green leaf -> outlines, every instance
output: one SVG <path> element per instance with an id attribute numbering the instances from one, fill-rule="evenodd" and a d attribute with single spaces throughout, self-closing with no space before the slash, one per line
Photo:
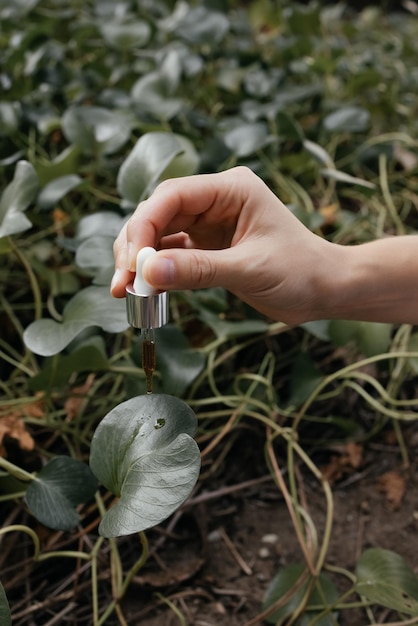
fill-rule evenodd
<path id="1" fill-rule="evenodd" d="M 12 626 L 10 609 L 9 606 L 6 594 L 2 585 L 0 581 L 0 624 L 3 626 Z"/>
<path id="2" fill-rule="evenodd" d="M 368 110 L 361 107 L 348 106 L 350 107 L 343 107 L 331 113 L 325 117 L 323 124 L 327 131 L 332 132 L 346 132 L 353 133 L 364 132 L 368 129 L 370 122 L 370 115 Z"/>
<path id="3" fill-rule="evenodd" d="M 58 456 L 49 461 L 42 469 L 28 487 L 25 497 L 28 506 L 32 513 L 41 523 L 50 528 L 61 530 L 72 530 L 79 522 L 79 515 L 75 509 L 77 505 L 84 503 L 93 498 L 97 488 L 97 482 L 90 469 L 86 464 L 70 457 Z"/>
<path id="4" fill-rule="evenodd" d="M 311 35 L 321 36 L 322 31 L 320 15 L 320 9 L 317 3 L 309 3 L 309 6 L 303 6 L 299 3 L 284 11 L 284 17 L 293 34 L 305 37 Z"/>
<path id="5" fill-rule="evenodd" d="M 404 614 L 418 616 L 418 579 L 413 571 L 401 556 L 392 551 L 376 548 L 370 548 L 363 553 L 357 565 L 356 571 L 357 581 L 355 585 L 356 592 L 367 598 L 370 602 L 381 605 Z"/>
<path id="6" fill-rule="evenodd" d="M 418 333 L 416 332 L 411 335 L 411 336 L 408 343 L 408 351 L 413 352 L 418 352 Z M 416 374 L 418 374 L 418 358 L 410 358 L 409 363 L 412 369 L 415 373 Z"/>
<path id="7" fill-rule="evenodd" d="M 83 182 L 82 178 L 74 174 L 67 175 L 57 178 L 49 183 L 43 188 L 38 197 L 37 202 L 41 209 L 49 209 L 53 207 L 68 193 L 79 186 Z"/>
<path id="8" fill-rule="evenodd" d="M 157 70 L 145 74 L 138 79 L 134 84 L 131 91 L 131 96 L 136 108 L 139 112 L 151 114 L 155 118 L 159 118 L 163 120 L 168 120 L 177 115 L 184 106 L 183 100 L 175 95 L 177 90 L 180 85 L 183 68 L 183 62 L 178 50 L 173 49 L 168 52 Z"/>
<path id="9" fill-rule="evenodd" d="M 158 334 L 156 337 L 157 349 L 156 353 L 157 357 L 157 370 L 161 373 L 162 392 L 169 394 L 174 394 L 179 397 L 184 393 L 187 388 L 195 379 L 203 369 L 205 364 L 205 356 L 199 351 L 190 347 L 190 345 L 185 335 L 177 326 L 171 325 L 167 325 L 157 330 Z M 134 354 L 136 363 L 141 364 L 141 347 L 138 341 Z"/>
<path id="10" fill-rule="evenodd" d="M 300 352 L 294 360 L 291 371 L 290 384 L 290 396 L 288 402 L 289 406 L 300 406 L 311 394 L 323 379 L 323 376 L 316 367 L 314 362 L 308 354 L 304 352 Z"/>
<path id="11" fill-rule="evenodd" d="M 228 339 L 253 334 L 264 333 L 268 328 L 268 323 L 260 319 L 249 319 L 233 321 L 225 320 L 219 316 L 207 310 L 201 310 L 199 313 L 199 317 L 210 327 L 218 338 Z"/>
<path id="12" fill-rule="evenodd" d="M 121 21 L 114 19 L 106 23 L 102 22 L 99 28 L 106 42 L 112 47 L 119 50 L 126 50 L 143 47 L 147 44 L 151 36 L 151 27 L 147 22 L 139 20 Z"/>
<path id="13" fill-rule="evenodd" d="M 13 179 L 6 188 L 3 193 L 0 202 L 0 238 L 22 232 L 31 227 L 31 222 L 23 213 L 34 200 L 38 190 L 38 179 L 35 171 L 32 165 L 26 161 L 19 161 L 16 166 Z"/>
<path id="14" fill-rule="evenodd" d="M 102 484 L 120 499 L 107 511 L 99 527 L 100 534 L 107 537 L 121 536 L 145 530 L 160 523 L 175 511 L 190 494 L 198 478 L 200 467 L 200 456 L 198 447 L 193 438 L 197 425 L 196 415 L 183 401 L 168 395 L 149 394 L 130 399 L 114 408 L 100 423 L 93 437 L 91 446 L 90 465 L 94 474 Z"/>
<path id="15" fill-rule="evenodd" d="M 92 326 L 98 326 L 106 332 L 115 333 L 123 331 L 128 327 L 125 304 L 122 300 L 118 300 L 111 297 L 108 287 L 101 287 L 91 286 L 77 293 L 68 303 L 64 309 L 62 322 L 57 322 L 51 319 L 43 319 L 35 321 L 26 328 L 23 336 L 25 344 L 32 352 L 44 356 L 51 356 L 60 352 L 83 330 Z"/>
<path id="16" fill-rule="evenodd" d="M 380 354 L 385 353 L 389 347 L 393 325 L 389 324 L 347 320 L 330 320 L 328 329 L 331 341 L 338 346 L 345 346 L 351 343 L 357 346 L 364 356 L 369 357 Z"/>
<path id="17" fill-rule="evenodd" d="M 322 611 L 329 608 L 329 614 L 324 615 L 321 619 L 315 622 L 316 626 L 335 626 L 335 615 L 332 608 L 338 599 L 338 592 L 333 582 L 326 575 L 321 573 L 315 583 L 308 600 L 308 605 L 302 619 L 302 624 L 308 625 Z M 263 601 L 263 611 L 268 608 L 294 588 L 296 584 L 307 568 L 300 564 L 291 564 L 279 570 L 269 585 Z M 269 623 L 280 626 L 298 609 L 313 579 L 309 576 L 285 604 L 265 620 Z M 315 606 L 317 610 L 309 610 L 309 605 Z"/>
<path id="18" fill-rule="evenodd" d="M 118 173 L 117 182 L 118 191 L 122 197 L 134 206 L 142 199 L 153 190 L 154 186 L 164 177 L 164 172 L 170 172 L 170 167 L 175 168 L 175 159 L 185 153 L 184 162 L 191 165 L 181 168 L 182 173 L 192 173 L 197 168 L 198 162 L 197 156 L 191 144 L 183 137 L 167 132 L 151 132 L 144 135 L 139 139 L 131 152 L 121 166 Z M 182 161 L 177 161 L 177 166 L 181 165 Z"/>
<path id="19" fill-rule="evenodd" d="M 8 604 L 6 593 L 4 590 L 3 586 L 0 582 L 0 624 L 3 626 L 12 626 L 12 617 L 10 613 L 9 602 Z"/>
<path id="20" fill-rule="evenodd" d="M 54 388 L 67 386 L 73 373 L 100 371 L 107 370 L 109 364 L 106 356 L 104 343 L 102 337 L 96 336 L 90 338 L 86 341 L 69 355 L 64 355 L 60 354 L 58 358 L 53 358 L 43 365 L 41 372 L 29 380 L 29 387 L 32 391 L 49 390 Z"/>
<path id="21" fill-rule="evenodd" d="M 0 101 L 0 137 L 4 137 L 13 135 L 18 129 L 21 115 L 21 109 L 19 103 L 15 102 Z"/>
<path id="22" fill-rule="evenodd" d="M 51 161 L 43 160 L 36 161 L 34 166 L 40 181 L 40 185 L 44 186 L 56 179 L 61 177 L 65 177 L 75 173 L 78 170 L 81 151 L 79 147 L 75 145 L 70 145 Z"/>
<path id="23" fill-rule="evenodd" d="M 96 106 L 73 106 L 64 113 L 62 120 L 62 129 L 67 139 L 72 143 L 76 145 L 85 153 L 91 155 L 97 152 L 108 155 L 116 152 L 128 141 L 131 131 L 131 123 L 130 119 L 127 115 Z"/>
<path id="24" fill-rule="evenodd" d="M 264 123 L 260 122 L 254 123 L 243 124 L 231 130 L 224 135 L 223 139 L 228 148 L 237 156 L 241 158 L 245 158 L 265 147 L 270 140 L 267 127 Z"/>
<path id="25" fill-rule="evenodd" d="M 116 236 L 108 236 L 96 235 L 81 242 L 77 249 L 75 258 L 77 266 L 87 271 L 93 275 L 102 276 L 107 276 L 109 268 L 113 271 L 114 267 L 113 244 Z M 101 284 L 106 284 L 100 280 Z"/>
<path id="26" fill-rule="evenodd" d="M 223 14 L 219 12 L 211 10 L 202 6 L 197 7 L 189 7 L 186 13 L 178 19 L 173 30 L 176 34 L 192 44 L 201 44 L 214 45 L 220 42 L 225 36 L 229 29 L 230 24 L 228 18 Z"/>

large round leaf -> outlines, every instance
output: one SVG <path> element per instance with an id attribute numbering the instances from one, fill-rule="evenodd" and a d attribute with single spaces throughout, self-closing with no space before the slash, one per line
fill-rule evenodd
<path id="1" fill-rule="evenodd" d="M 107 511 L 99 527 L 100 534 L 107 537 L 121 536 L 144 530 L 160 523 L 175 511 L 189 495 L 197 480 L 200 468 L 200 456 L 198 447 L 193 438 L 197 424 L 196 416 L 187 404 L 173 396 L 149 394 L 133 398 L 117 406 L 101 422 L 94 435 L 91 446 L 90 465 L 94 474 L 107 488 L 119 498 L 114 506 Z"/>
<path id="2" fill-rule="evenodd" d="M 60 456 L 54 458 L 45 465 L 28 488 L 25 496 L 28 507 L 36 518 L 45 525 L 51 528 L 61 530 L 69 530 L 77 526 L 79 519 L 79 515 L 75 509 L 76 506 L 90 500 L 94 495 L 97 488 L 97 483 L 89 467 L 85 464 L 70 457 Z"/>
<path id="3" fill-rule="evenodd" d="M 121 332 L 128 327 L 125 304 L 123 301 L 112 298 L 107 287 L 90 286 L 79 292 L 69 301 L 64 310 L 62 323 L 51 319 L 44 319 L 38 320 L 29 325 L 24 332 L 24 342 L 31 351 L 42 356 L 51 356 L 60 352 L 83 330 L 89 327 L 97 326 L 108 332 Z"/>

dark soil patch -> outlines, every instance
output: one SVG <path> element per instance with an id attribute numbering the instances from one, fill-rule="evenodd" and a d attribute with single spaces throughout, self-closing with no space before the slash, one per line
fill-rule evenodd
<path id="1" fill-rule="evenodd" d="M 302 561 L 301 553 L 284 501 L 266 469 L 261 439 L 241 434 L 222 463 L 214 458 L 204 464 L 200 486 L 193 498 L 164 525 L 147 532 L 151 557 L 138 573 L 122 603 L 122 610 L 128 626 L 243 626 L 257 623 L 266 589 L 280 567 Z M 418 521 L 418 502 L 416 462 L 405 473 L 402 469 L 399 446 L 373 443 L 366 446 L 361 467 L 346 474 L 334 487 L 334 525 L 326 563 L 354 571 L 360 554 L 369 546 L 390 549 L 401 555 L 418 573 L 418 557 L 415 549 Z M 91 604 L 91 572 L 89 563 L 61 558 L 34 564 L 32 541 L 18 533 L 9 533 L 2 538 L 3 563 L 7 563 L 7 569 L 0 572 L 15 617 L 14 626 L 51 626 L 55 624 L 74 626 L 91 626 L 93 622 Z M 309 475 L 301 477 L 299 487 L 320 537 L 325 519 L 325 500 L 318 484 Z M 407 490 L 399 508 L 394 510 L 379 488 L 379 477 L 390 470 L 403 471 L 407 480 Z M 109 544 L 105 542 L 98 567 L 100 606 L 103 611 L 112 599 L 109 565 Z M 80 549 L 77 538 L 66 533 L 52 534 L 41 527 L 36 527 L 45 549 Z M 118 539 L 123 569 L 127 570 L 141 552 L 137 536 Z M 345 610 L 339 619 L 340 626 L 359 626 L 370 622 L 361 610 Z M 399 617 L 381 607 L 374 610 L 376 623 L 396 622 Z M 406 434 L 411 459 L 415 459 L 418 440 L 413 425 Z M 15 507 L 7 522 L 31 523 L 22 508 Z M 114 613 L 106 621 L 106 626 L 118 626 L 122 623 Z M 334 580 L 341 591 L 346 589 L 346 578 L 339 576 Z M 92 546 L 97 536 L 94 527 L 90 534 Z"/>
<path id="2" fill-rule="evenodd" d="M 175 526 L 176 538 L 167 538 L 158 553 L 158 562 L 151 558 L 138 579 L 138 595 L 132 594 L 123 603 L 129 625 L 176 626 L 181 623 L 174 611 L 153 595 L 156 591 L 173 603 L 182 614 L 186 624 L 196 626 L 243 626 L 259 615 L 264 594 L 273 576 L 281 566 L 302 561 L 301 552 L 285 505 L 272 481 L 268 480 L 186 509 Z M 411 546 L 415 545 L 418 527 L 418 497 L 415 465 L 408 473 L 408 487 L 401 508 L 393 510 L 378 487 L 379 475 L 400 465 L 398 450 L 389 446 L 378 446 L 367 452 L 367 465 L 334 487 L 334 525 L 327 558 L 328 563 L 354 571 L 359 557 L 367 547 L 389 548 L 401 555 L 418 572 L 418 558 Z M 304 489 L 310 513 L 320 533 L 323 526 L 325 515 L 325 501 L 320 489 L 306 481 Z M 355 626 L 367 623 L 366 615 L 359 610 L 347 610 L 340 617 L 340 625 Z M 238 484 L 242 478 L 243 468 L 231 463 L 224 484 Z M 400 618 L 379 607 L 374 613 L 378 622 L 385 623 Z M 345 579 L 338 577 L 335 581 L 341 590 Z M 167 584 L 167 572 L 172 581 L 179 580 L 178 584 Z"/>

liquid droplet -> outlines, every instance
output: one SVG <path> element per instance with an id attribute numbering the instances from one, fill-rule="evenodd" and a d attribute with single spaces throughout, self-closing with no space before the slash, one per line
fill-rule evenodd
<path id="1" fill-rule="evenodd" d="M 158 418 L 154 426 L 155 429 L 159 429 L 163 427 L 164 426 L 166 421 L 165 420 L 164 418 Z"/>

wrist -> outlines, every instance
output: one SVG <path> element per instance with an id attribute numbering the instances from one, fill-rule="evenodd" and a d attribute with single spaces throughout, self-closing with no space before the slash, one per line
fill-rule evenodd
<path id="1" fill-rule="evenodd" d="M 341 319 L 397 323 L 417 323 L 418 315 L 418 298 L 411 286 L 414 282 L 413 277 L 418 275 L 418 246 L 416 237 L 407 236 L 403 237 L 390 237 L 359 245 L 345 245 L 331 244 L 332 248 L 328 260 L 328 272 L 322 288 L 324 305 L 322 319 Z"/>

